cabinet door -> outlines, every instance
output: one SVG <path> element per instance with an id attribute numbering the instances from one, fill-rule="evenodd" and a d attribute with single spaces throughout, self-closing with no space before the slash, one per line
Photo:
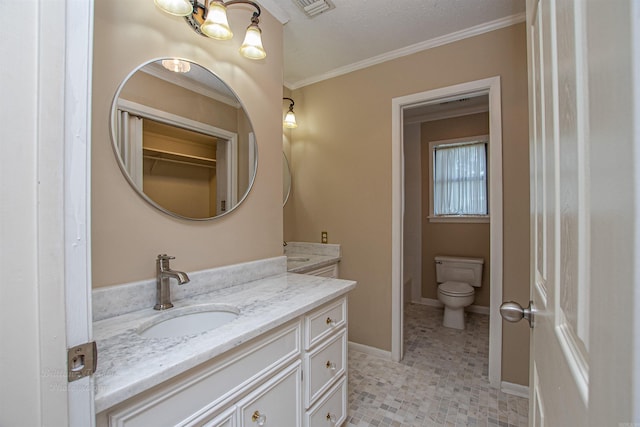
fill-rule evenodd
<path id="1" fill-rule="evenodd" d="M 239 425 L 246 427 L 256 426 L 275 427 L 294 427 L 302 425 L 301 406 L 301 365 L 298 361 L 265 383 L 237 404 L 239 411 Z"/>

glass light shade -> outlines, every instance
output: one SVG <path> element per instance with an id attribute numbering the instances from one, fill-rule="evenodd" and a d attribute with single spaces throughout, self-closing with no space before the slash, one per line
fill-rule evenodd
<path id="1" fill-rule="evenodd" d="M 163 11 L 172 15 L 181 16 L 187 16 L 193 13 L 193 7 L 189 0 L 154 0 L 155 5 Z"/>
<path id="2" fill-rule="evenodd" d="M 199 29 L 207 36 L 219 40 L 228 40 L 232 38 L 233 34 L 229 26 L 226 11 L 226 6 L 219 1 L 215 0 L 212 0 L 208 8 L 206 20 Z"/>
<path id="3" fill-rule="evenodd" d="M 293 111 L 288 111 L 285 116 L 283 123 L 285 128 L 294 129 L 298 127 L 296 120 L 295 115 Z"/>
<path id="4" fill-rule="evenodd" d="M 240 48 L 240 53 L 244 56 L 250 59 L 262 59 L 266 57 L 266 53 L 263 47 L 261 37 L 261 31 L 257 24 L 252 23 L 248 28 L 243 43 Z"/>
<path id="5" fill-rule="evenodd" d="M 178 73 L 185 73 L 189 72 L 191 67 L 189 62 L 178 59 L 166 59 L 162 61 L 163 67 L 171 71 Z"/>

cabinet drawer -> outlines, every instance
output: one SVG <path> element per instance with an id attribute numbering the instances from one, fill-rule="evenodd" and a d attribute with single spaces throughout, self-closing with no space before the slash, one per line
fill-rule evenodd
<path id="1" fill-rule="evenodd" d="M 284 327 L 262 339 L 244 345 L 221 356 L 206 364 L 157 387 L 152 391 L 132 400 L 108 412 L 108 426 L 119 427 L 131 427 L 135 426 L 146 427 L 154 425 L 191 425 L 194 421 L 202 419 L 218 410 L 222 403 L 227 402 L 248 385 L 274 372 L 300 354 L 300 321 Z"/>
<path id="2" fill-rule="evenodd" d="M 347 353 L 346 330 L 344 329 L 334 337 L 324 343 L 311 353 L 305 355 L 305 371 L 307 375 L 305 387 L 305 408 L 309 408 L 321 394 L 325 392 L 337 379 L 345 374 L 347 361 Z"/>
<path id="3" fill-rule="evenodd" d="M 305 427 L 323 427 L 340 426 L 345 421 L 347 413 L 347 380 L 345 375 L 316 403 L 313 408 L 306 412 L 305 417 Z"/>
<path id="4" fill-rule="evenodd" d="M 343 297 L 338 300 L 328 304 L 316 310 L 305 317 L 305 349 L 309 349 L 320 341 L 345 325 L 347 321 L 347 298 Z"/>
<path id="5" fill-rule="evenodd" d="M 284 370 L 257 389 L 237 404 L 239 415 L 239 425 L 244 427 L 257 426 L 273 427 L 300 426 L 302 420 L 300 395 L 299 391 L 301 387 L 301 365 L 299 361 Z"/>

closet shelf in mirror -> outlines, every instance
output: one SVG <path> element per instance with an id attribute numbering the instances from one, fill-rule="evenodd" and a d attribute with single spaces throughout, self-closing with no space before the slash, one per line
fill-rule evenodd
<path id="1" fill-rule="evenodd" d="M 216 168 L 216 159 L 191 155 L 183 153 L 144 147 L 143 150 L 143 157 L 147 159 L 196 166 L 214 169 Z"/>

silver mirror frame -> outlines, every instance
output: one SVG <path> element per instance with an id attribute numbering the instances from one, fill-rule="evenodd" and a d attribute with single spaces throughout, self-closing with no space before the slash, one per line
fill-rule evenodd
<path id="1" fill-rule="evenodd" d="M 138 187 L 130 175 L 122 158 L 119 152 L 117 138 L 117 120 L 116 115 L 118 100 L 121 93 L 126 84 L 132 76 L 146 66 L 153 63 L 162 61 L 164 59 L 178 59 L 199 67 L 207 71 L 224 85 L 239 103 L 242 109 L 246 112 L 244 105 L 233 89 L 214 72 L 198 63 L 184 58 L 166 57 L 162 57 L 149 60 L 141 64 L 131 71 L 123 80 L 118 87 L 112 101 L 111 105 L 109 121 L 110 136 L 112 148 L 117 162 L 122 174 L 133 190 L 145 201 L 158 210 L 172 217 L 184 220 L 197 221 L 209 221 L 223 217 L 236 210 L 245 200 L 253 187 L 257 175 L 258 165 L 258 146 L 256 138 L 253 139 L 254 149 L 253 172 L 249 180 L 246 190 L 234 206 L 224 212 L 211 217 L 195 218 L 178 214 L 160 205 L 144 193 L 142 189 Z M 255 132 L 250 116 L 246 114 L 252 132 L 255 136 Z"/>
<path id="2" fill-rule="evenodd" d="M 292 188 L 292 178 L 290 165 L 287 157 L 285 153 L 283 152 L 283 191 L 283 207 L 285 206 L 290 196 Z M 287 180 L 289 185 L 284 184 Z M 285 189 L 285 185 L 286 185 L 286 192 Z"/>

